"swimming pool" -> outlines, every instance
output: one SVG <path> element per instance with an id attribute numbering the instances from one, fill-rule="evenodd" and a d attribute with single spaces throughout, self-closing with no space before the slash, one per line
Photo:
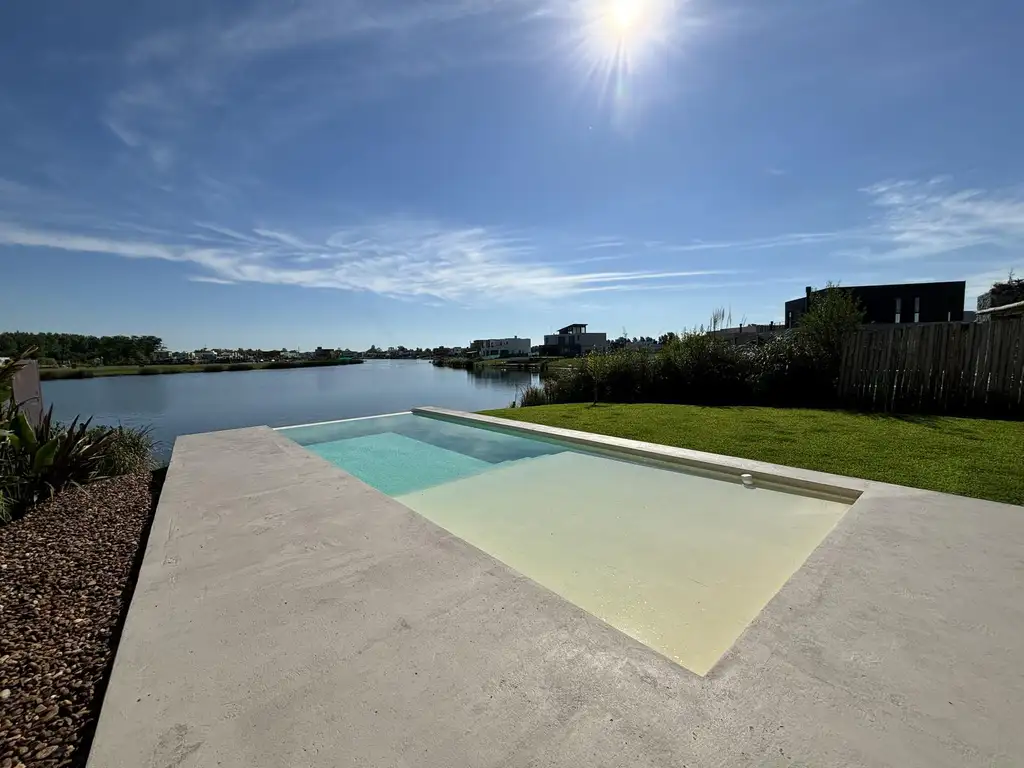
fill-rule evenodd
<path id="1" fill-rule="evenodd" d="M 830 532 L 850 506 L 846 501 L 763 487 L 745 487 L 738 477 L 694 472 L 666 462 L 643 460 L 634 456 L 409 413 L 283 428 L 279 432 L 573 603 L 701 676 L 706 675 L 755 617 Z"/>

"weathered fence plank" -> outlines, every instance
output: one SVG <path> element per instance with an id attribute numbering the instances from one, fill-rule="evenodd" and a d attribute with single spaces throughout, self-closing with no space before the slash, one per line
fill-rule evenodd
<path id="1" fill-rule="evenodd" d="M 879 329 L 866 327 L 849 340 L 843 351 L 839 380 L 839 397 L 845 405 L 873 410 L 954 413 L 1024 419 L 1024 318 L 1013 318 L 981 324 L 951 324 L 907 325 Z"/>

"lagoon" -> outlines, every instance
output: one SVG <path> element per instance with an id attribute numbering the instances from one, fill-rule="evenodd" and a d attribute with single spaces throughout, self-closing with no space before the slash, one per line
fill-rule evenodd
<path id="1" fill-rule="evenodd" d="M 56 418 L 66 422 L 77 416 L 94 417 L 94 423 L 151 426 L 160 459 L 169 457 L 175 438 L 180 435 L 258 425 L 283 426 L 403 411 L 416 406 L 433 405 L 468 411 L 507 407 L 519 389 L 537 380 L 533 373 L 486 370 L 479 373 L 432 366 L 428 360 L 368 360 L 364 365 L 323 368 L 119 377 L 47 381 L 42 384 L 45 403 L 53 405 Z"/>

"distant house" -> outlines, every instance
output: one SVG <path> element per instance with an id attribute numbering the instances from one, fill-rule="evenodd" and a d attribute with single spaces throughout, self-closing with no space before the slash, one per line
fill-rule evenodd
<path id="1" fill-rule="evenodd" d="M 478 352 L 480 359 L 489 359 L 515 357 L 528 357 L 530 353 L 531 343 L 529 338 L 512 337 L 512 338 L 473 340 L 469 349 Z"/>
<path id="2" fill-rule="evenodd" d="M 587 354 L 593 351 L 601 351 L 605 349 L 608 343 L 606 333 L 592 333 L 587 331 L 587 324 L 578 323 L 569 325 L 558 330 L 555 334 L 545 335 L 542 354 L 552 356 L 578 356 Z"/>
<path id="3" fill-rule="evenodd" d="M 966 281 L 956 281 L 862 286 L 841 286 L 840 289 L 849 292 L 858 300 L 865 312 L 864 324 L 886 324 L 963 322 L 966 291 Z M 807 312 L 816 297 L 824 293 L 808 287 L 804 297 L 785 302 L 785 328 L 792 328 L 797 326 L 802 315 Z"/>
<path id="4" fill-rule="evenodd" d="M 770 338 L 775 334 L 784 332 L 785 328 L 780 324 L 770 323 L 768 324 L 749 324 L 737 327 L 719 329 L 710 331 L 709 334 L 736 345 L 742 345 Z"/>

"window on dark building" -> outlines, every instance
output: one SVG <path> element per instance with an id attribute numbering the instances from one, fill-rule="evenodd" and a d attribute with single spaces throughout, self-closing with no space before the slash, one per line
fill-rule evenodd
<path id="1" fill-rule="evenodd" d="M 916 297 L 914 301 L 914 322 L 916 323 L 920 322 L 920 304 L 921 302 L 920 297 Z"/>
<path id="2" fill-rule="evenodd" d="M 895 303 L 895 323 L 899 324 L 901 322 L 902 298 L 896 298 Z"/>

